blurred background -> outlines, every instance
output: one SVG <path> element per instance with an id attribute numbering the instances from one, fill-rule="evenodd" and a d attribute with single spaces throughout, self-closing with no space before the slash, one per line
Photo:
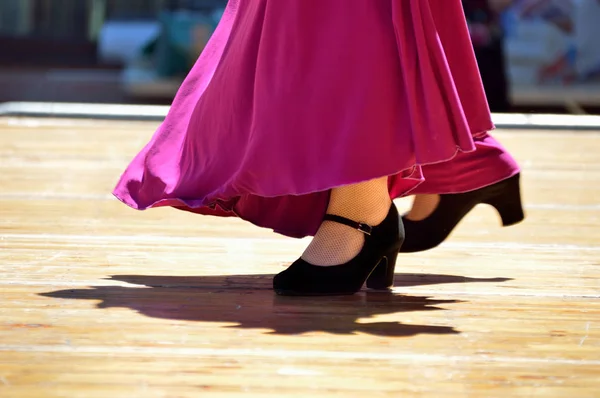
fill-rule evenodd
<path id="1" fill-rule="evenodd" d="M 179 85 L 203 49 L 221 17 L 227 0 L 0 0 L 0 102 L 13 101 L 107 103 L 169 104 Z M 596 42 L 600 35 L 600 0 L 463 0 L 464 5 L 486 90 L 493 112 L 510 112 L 600 113 L 600 45 Z"/>

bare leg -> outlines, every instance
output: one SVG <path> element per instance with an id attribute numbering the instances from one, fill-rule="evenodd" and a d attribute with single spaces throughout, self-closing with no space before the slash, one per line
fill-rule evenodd
<path id="1" fill-rule="evenodd" d="M 412 221 L 420 221 L 430 216 L 438 205 L 441 197 L 437 194 L 422 194 L 420 195 L 415 195 L 412 207 L 408 213 L 404 217 Z"/>

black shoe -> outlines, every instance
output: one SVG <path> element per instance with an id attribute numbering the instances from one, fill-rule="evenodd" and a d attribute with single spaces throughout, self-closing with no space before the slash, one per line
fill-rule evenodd
<path id="1" fill-rule="evenodd" d="M 524 212 L 522 207 L 520 189 L 520 173 L 507 179 L 486 187 L 470 192 L 454 194 L 442 194 L 438 205 L 431 215 L 421 221 L 412 221 L 403 216 L 403 222 L 406 233 L 406 238 L 401 248 L 400 252 L 418 252 L 434 248 L 443 242 L 467 213 L 479 204 L 489 204 L 497 210 L 501 218 L 503 226 L 509 226 L 521 222 L 524 218 Z"/>
<path id="2" fill-rule="evenodd" d="M 382 223 L 374 227 L 334 215 L 326 215 L 324 220 L 340 223 L 356 229 L 364 233 L 365 241 L 363 248 L 355 258 L 344 264 L 335 266 L 315 266 L 301 259 L 294 262 L 289 268 L 275 276 L 273 282 L 273 287 L 276 293 L 280 295 L 309 296 L 330 295 L 347 295 L 357 293 L 367 280 L 367 288 L 378 289 L 389 289 L 393 284 L 395 263 L 404 238 L 404 229 L 396 207 L 392 204 L 387 216 Z"/>

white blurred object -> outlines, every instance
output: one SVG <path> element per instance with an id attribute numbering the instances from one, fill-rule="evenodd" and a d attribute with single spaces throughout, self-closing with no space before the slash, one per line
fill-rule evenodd
<path id="1" fill-rule="evenodd" d="M 508 70 L 511 82 L 521 84 L 537 84 L 538 76 L 538 72 L 540 68 L 553 62 L 564 55 L 568 51 L 571 39 L 555 26 L 542 20 L 521 20 L 511 36 L 505 42 Z"/>
<path id="2" fill-rule="evenodd" d="M 574 40 L 577 51 L 575 66 L 578 74 L 583 77 L 600 69 L 600 45 L 599 41 L 600 35 L 600 1 L 594 0 L 578 0 L 576 6 L 574 17 L 574 25 L 575 29 Z"/>
<path id="3" fill-rule="evenodd" d="M 98 53 L 99 59 L 103 62 L 113 62 L 127 64 L 137 57 L 142 47 L 159 35 L 161 27 L 157 21 L 139 22 L 141 21 L 107 21 L 101 28 L 98 39 Z"/>
<path id="4" fill-rule="evenodd" d="M 512 85 L 532 85 L 536 83 L 538 74 L 537 72 L 537 68 L 531 65 L 521 65 L 507 64 L 507 71 Z"/>
<path id="5" fill-rule="evenodd" d="M 553 25 L 540 20 L 535 20 L 529 21 L 525 20 L 520 22 L 514 37 L 506 41 L 509 58 L 510 56 L 515 63 L 540 64 L 549 63 L 555 60 L 566 52 L 569 46 L 570 40 L 568 36 L 563 33 Z"/>

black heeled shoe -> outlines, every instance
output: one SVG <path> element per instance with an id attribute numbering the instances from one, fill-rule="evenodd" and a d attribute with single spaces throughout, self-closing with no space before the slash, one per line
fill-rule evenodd
<path id="1" fill-rule="evenodd" d="M 403 222 L 406 233 L 406 238 L 400 251 L 406 253 L 423 251 L 434 248 L 444 241 L 466 214 L 479 204 L 489 204 L 497 210 L 501 218 L 503 226 L 509 226 L 521 222 L 524 218 L 524 213 L 521 202 L 520 183 L 520 173 L 516 175 L 492 185 L 470 192 L 454 194 L 442 194 L 438 205 L 431 215 L 421 221 L 412 221 L 403 216 Z"/>
<path id="2" fill-rule="evenodd" d="M 289 268 L 275 276 L 273 282 L 273 288 L 278 295 L 309 296 L 332 295 L 347 295 L 357 293 L 366 281 L 369 289 L 388 289 L 393 286 L 394 272 L 397 257 L 404 238 L 404 231 L 401 219 L 393 203 L 388 214 L 382 223 L 374 227 L 353 221 L 343 217 L 332 215 L 326 215 L 324 220 L 340 223 L 356 229 L 364 233 L 365 239 L 364 246 L 356 257 L 344 264 L 333 266 L 315 266 L 301 259 L 294 262 Z"/>

